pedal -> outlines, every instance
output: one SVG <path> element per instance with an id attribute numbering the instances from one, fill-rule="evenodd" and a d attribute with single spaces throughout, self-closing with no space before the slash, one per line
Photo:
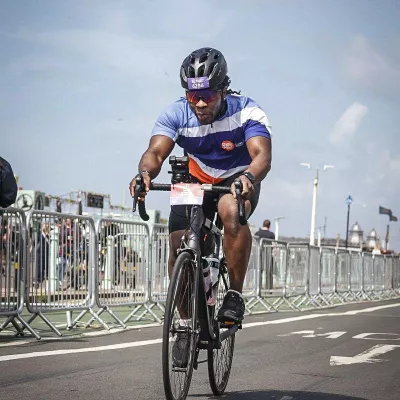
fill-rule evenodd
<path id="1" fill-rule="evenodd" d="M 222 328 L 229 329 L 235 326 L 239 327 L 238 328 L 238 329 L 242 329 L 242 321 L 241 321 L 225 320 L 227 321 L 220 322 L 220 328 Z"/>
<path id="2" fill-rule="evenodd" d="M 172 371 L 175 372 L 180 372 L 185 373 L 187 372 L 187 368 L 183 368 L 174 366 L 172 366 Z"/>

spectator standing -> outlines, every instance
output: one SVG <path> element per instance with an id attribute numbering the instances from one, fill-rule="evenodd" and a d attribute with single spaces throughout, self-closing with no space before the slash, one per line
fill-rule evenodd
<path id="1" fill-rule="evenodd" d="M 48 272 L 49 254 L 50 244 L 49 233 L 50 229 L 49 224 L 44 224 L 40 230 L 37 235 L 36 250 L 36 286 L 42 283 L 48 276 Z"/>
<path id="2" fill-rule="evenodd" d="M 17 195 L 18 189 L 15 177 L 12 169 L 10 164 L 4 159 L 0 156 L 0 207 L 5 208 L 15 203 Z"/>
<path id="3" fill-rule="evenodd" d="M 266 219 L 263 223 L 263 227 L 256 232 L 254 236 L 258 236 L 261 240 L 263 238 L 275 240 L 275 235 L 270 229 L 270 220 Z"/>

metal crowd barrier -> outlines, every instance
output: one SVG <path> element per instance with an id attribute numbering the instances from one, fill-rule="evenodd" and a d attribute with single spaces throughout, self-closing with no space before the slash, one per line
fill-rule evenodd
<path id="1" fill-rule="evenodd" d="M 321 272 L 321 279 L 320 292 L 324 299 L 330 303 L 334 301 L 336 294 L 336 253 L 335 249 L 329 248 L 321 248 L 320 268 Z"/>
<path id="2" fill-rule="evenodd" d="M 50 314 L 59 311 L 67 311 L 67 324 L 69 328 L 73 327 L 83 314 L 93 309 L 94 303 L 94 297 L 92 293 L 92 278 L 97 262 L 95 250 L 96 237 L 93 219 L 89 217 L 34 210 L 28 213 L 27 223 L 28 235 L 28 248 L 26 296 L 25 300 L 28 311 L 32 314 L 28 322 L 33 322 L 38 316 L 60 337 L 61 333 L 46 314 Z M 77 310 L 84 311 L 72 323 L 71 319 L 72 311 Z"/>
<path id="3" fill-rule="evenodd" d="M 152 314 L 156 321 L 160 323 L 162 322 L 162 317 L 159 313 L 163 314 L 165 309 L 165 305 L 169 283 L 168 263 L 169 253 L 169 239 L 168 226 L 163 224 L 154 224 L 152 228 L 151 239 L 151 246 L 152 254 L 151 263 L 152 267 L 150 270 L 149 295 L 150 305 L 148 309 L 143 313 L 138 316 L 139 319 L 143 317 L 147 311 L 154 309 Z M 153 267 L 157 265 L 157 269 Z"/>
<path id="4" fill-rule="evenodd" d="M 169 244 L 168 227 L 162 224 L 148 225 L 144 223 L 106 218 L 101 218 L 95 226 L 93 218 L 52 212 L 30 211 L 26 219 L 22 209 L 0 210 L 0 273 L 0 317 L 5 320 L 0 327 L 0 332 L 11 324 L 20 336 L 26 328 L 37 340 L 41 337 L 31 325 L 35 318 L 40 317 L 58 336 L 62 334 L 51 318 L 55 312 L 66 312 L 68 329 L 80 323 L 85 314 L 90 313 L 90 320 L 83 325 L 88 326 L 96 321 L 107 330 L 111 328 L 102 318 L 102 313 L 108 313 L 123 328 L 130 319 L 141 320 L 150 317 L 153 321 L 162 322 L 169 281 L 168 266 Z M 319 308 L 356 301 L 393 299 L 400 297 L 400 257 L 359 252 L 355 250 L 346 250 L 264 239 L 254 237 L 250 259 L 243 289 L 247 314 L 266 312 Z M 22 315 L 25 305 L 30 317 L 26 322 Z M 76 310 L 80 314 L 72 321 L 72 314 Z"/>
<path id="5" fill-rule="evenodd" d="M 93 284 L 94 288 L 93 292 L 96 305 L 101 310 L 97 312 L 91 311 L 93 315 L 87 326 L 97 319 L 108 329 L 108 325 L 99 316 L 106 310 L 122 327 L 126 327 L 125 323 L 129 321 L 138 309 L 144 307 L 148 309 L 149 295 L 148 286 L 151 255 L 149 244 L 149 226 L 145 223 L 103 218 L 97 223 L 98 247 L 98 262 L 96 263 Z M 123 320 L 116 314 L 115 309 L 123 306 L 127 306 L 135 308 Z"/>
<path id="6" fill-rule="evenodd" d="M 350 263 L 351 269 L 350 274 L 350 291 L 352 294 L 354 300 L 357 301 L 365 299 L 363 292 L 363 262 L 362 253 L 358 252 L 350 252 Z"/>
<path id="7" fill-rule="evenodd" d="M 287 242 L 278 241 L 262 238 L 259 242 L 259 258 L 259 274 L 258 303 L 267 311 L 277 311 L 286 300 L 286 292 L 287 260 Z"/>
<path id="8" fill-rule="evenodd" d="M 21 315 L 24 307 L 24 290 L 26 279 L 26 257 L 27 243 L 26 220 L 24 212 L 17 209 L 10 208 L 6 209 L 0 209 L 0 310 L 0 316 L 7 318 L 0 326 L 0 331 L 4 330 L 11 323 L 16 330 L 18 335 L 23 333 L 23 329 L 27 329 L 35 338 L 40 339 L 40 336 L 30 327 L 30 321 L 26 322 Z M 22 328 L 17 322 L 21 322 Z"/>

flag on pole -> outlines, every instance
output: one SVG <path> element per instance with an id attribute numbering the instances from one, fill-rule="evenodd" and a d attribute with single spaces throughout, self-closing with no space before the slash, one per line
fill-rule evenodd
<path id="1" fill-rule="evenodd" d="M 390 215 L 390 221 L 393 222 L 397 222 L 398 220 L 399 219 L 395 216 L 393 215 Z"/>
<path id="2" fill-rule="evenodd" d="M 389 209 L 385 208 L 381 206 L 379 206 L 379 214 L 382 214 L 392 216 L 392 211 Z"/>

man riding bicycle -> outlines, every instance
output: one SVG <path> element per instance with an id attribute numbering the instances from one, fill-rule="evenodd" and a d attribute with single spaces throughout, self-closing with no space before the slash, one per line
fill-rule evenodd
<path id="1" fill-rule="evenodd" d="M 189 158 L 189 172 L 198 183 L 208 183 L 231 187 L 231 195 L 221 195 L 218 199 L 205 192 L 203 206 L 205 216 L 210 219 L 218 212 L 224 227 L 224 247 L 230 282 L 230 288 L 218 313 L 218 318 L 221 322 L 230 321 L 239 322 L 243 320 L 245 308 L 241 293 L 252 246 L 252 237 L 248 225 L 241 226 L 238 219 L 238 211 L 233 182 L 238 179 L 242 185 L 242 193 L 247 219 L 257 207 L 261 183 L 271 168 L 271 129 L 265 113 L 253 100 L 229 89 L 230 82 L 226 60 L 220 51 L 212 48 L 202 48 L 193 52 L 184 59 L 180 71 L 181 84 L 187 95 L 169 106 L 159 117 L 154 126 L 148 148 L 142 156 L 138 168 L 147 192 L 150 187 L 151 180 L 157 177 L 165 160 L 170 154 L 176 143 L 184 149 Z M 189 225 L 190 210 L 184 205 L 171 206 L 169 221 L 170 246 L 169 267 L 170 275 L 176 259 L 182 236 Z M 130 192 L 133 197 L 136 181 L 136 177 L 130 182 Z M 145 192 L 138 198 L 143 202 Z"/>

